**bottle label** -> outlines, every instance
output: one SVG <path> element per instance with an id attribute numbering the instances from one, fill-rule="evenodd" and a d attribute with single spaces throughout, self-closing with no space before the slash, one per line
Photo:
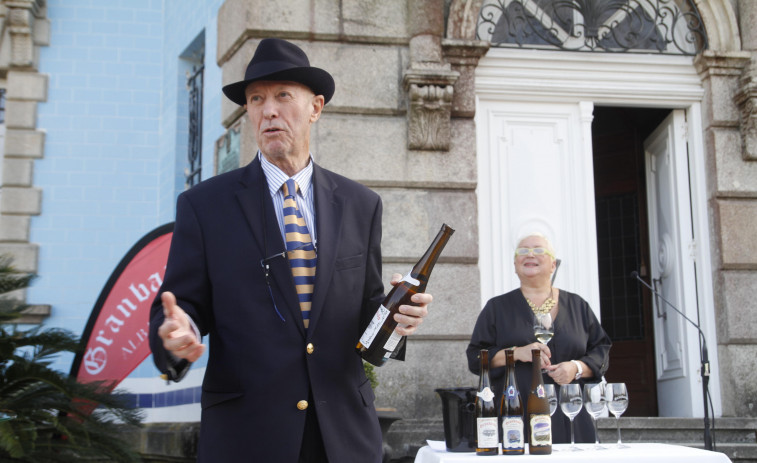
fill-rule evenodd
<path id="1" fill-rule="evenodd" d="M 477 393 L 477 396 L 481 398 L 482 400 L 487 402 L 492 400 L 494 398 L 494 394 L 490 388 L 489 387 L 485 387 L 485 388 Z"/>
<path id="2" fill-rule="evenodd" d="M 399 335 L 396 331 L 393 331 L 384 346 L 384 349 L 390 352 L 390 353 L 394 351 L 402 337 L 403 336 Z"/>
<path id="3" fill-rule="evenodd" d="M 400 282 L 404 281 L 409 283 L 414 286 L 418 286 L 420 285 L 420 281 L 412 277 L 410 273 L 409 273 L 404 276 Z"/>
<path id="4" fill-rule="evenodd" d="M 365 348 L 369 348 L 384 322 L 390 316 L 390 311 L 381 305 L 374 316 L 371 320 L 368 326 L 360 338 L 360 342 Z"/>
<path id="5" fill-rule="evenodd" d="M 552 446 L 551 423 L 550 415 L 546 414 L 535 414 L 530 416 L 531 440 L 530 444 L 536 446 Z"/>
<path id="6" fill-rule="evenodd" d="M 507 388 L 506 392 L 506 396 L 508 399 L 512 399 L 516 398 L 517 392 L 514 386 L 512 385 L 511 385 Z"/>
<path id="7" fill-rule="evenodd" d="M 503 449 L 524 449 L 524 434 L 523 436 L 524 425 L 522 417 L 518 416 L 504 416 L 502 423 Z"/>
<path id="8" fill-rule="evenodd" d="M 477 418 L 477 435 L 478 441 L 477 448 L 491 448 L 498 447 L 499 442 L 498 435 L 498 426 L 496 417 L 488 417 L 484 418 Z"/>
<path id="9" fill-rule="evenodd" d="M 545 389 L 543 384 L 538 384 L 535 392 L 537 397 L 542 398 L 546 397 L 546 394 Z"/>

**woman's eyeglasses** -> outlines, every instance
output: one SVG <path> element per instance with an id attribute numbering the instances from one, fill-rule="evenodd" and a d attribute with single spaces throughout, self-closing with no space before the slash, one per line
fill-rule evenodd
<path id="1" fill-rule="evenodd" d="M 515 257 L 521 256 L 525 256 L 532 255 L 537 256 L 550 255 L 553 259 L 555 258 L 554 254 L 547 249 L 542 247 L 536 247 L 532 248 L 524 247 L 520 247 L 515 250 Z"/>

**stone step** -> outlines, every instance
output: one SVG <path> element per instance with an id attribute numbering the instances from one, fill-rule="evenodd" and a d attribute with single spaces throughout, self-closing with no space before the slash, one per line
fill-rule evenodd
<path id="1" fill-rule="evenodd" d="M 704 426 L 702 418 L 621 417 L 619 422 L 623 441 L 630 442 L 654 442 L 683 444 L 690 443 L 704 443 Z M 757 420 L 746 418 L 719 418 L 710 422 L 713 442 L 718 443 L 730 443 L 757 444 Z M 601 441 L 609 442 L 617 440 L 617 435 L 615 418 L 600 418 L 597 424 Z"/>

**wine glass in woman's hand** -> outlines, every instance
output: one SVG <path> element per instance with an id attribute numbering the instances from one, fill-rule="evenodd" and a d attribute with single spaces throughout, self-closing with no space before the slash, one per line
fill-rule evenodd
<path id="1" fill-rule="evenodd" d="M 543 344 L 547 345 L 554 335 L 554 326 L 552 318 L 548 312 L 544 314 L 534 314 L 534 334 L 537 340 Z"/>

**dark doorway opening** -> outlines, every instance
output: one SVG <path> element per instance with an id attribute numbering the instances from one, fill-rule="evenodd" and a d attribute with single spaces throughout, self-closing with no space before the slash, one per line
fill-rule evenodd
<path id="1" fill-rule="evenodd" d="M 649 230 L 646 193 L 644 141 L 669 113 L 670 109 L 655 109 L 608 107 L 595 107 L 592 127 L 594 179 L 601 317 L 603 327 L 613 341 L 610 357 L 610 367 L 606 375 L 607 382 L 625 382 L 629 392 L 629 407 L 624 416 L 658 416 L 652 300 L 649 293 L 641 289 L 639 284 L 628 276 L 635 270 L 643 277 L 647 277 L 649 266 Z"/>

